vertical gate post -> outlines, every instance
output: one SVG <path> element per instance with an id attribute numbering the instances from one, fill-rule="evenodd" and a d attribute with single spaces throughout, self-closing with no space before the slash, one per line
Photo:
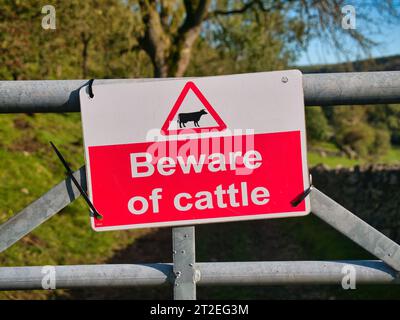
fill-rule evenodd
<path id="1" fill-rule="evenodd" d="M 174 300 L 196 300 L 196 279 L 198 275 L 195 268 L 195 230 L 194 226 L 184 227 L 176 227 L 172 229 L 173 245 L 173 271 L 175 275 L 174 288 Z"/>

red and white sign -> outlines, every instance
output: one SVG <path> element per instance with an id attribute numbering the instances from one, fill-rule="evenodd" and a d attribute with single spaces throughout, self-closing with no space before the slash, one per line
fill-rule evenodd
<path id="1" fill-rule="evenodd" d="M 80 93 L 89 197 L 103 219 L 92 218 L 92 226 L 97 231 L 145 227 L 154 227 L 306 215 L 311 210 L 308 197 L 295 207 L 290 203 L 310 186 L 307 167 L 302 74 L 295 70 L 288 71 L 173 80 L 151 81 L 140 80 L 124 84 L 97 85 L 93 86 L 94 98 L 90 99 L 84 87 Z"/>
<path id="2" fill-rule="evenodd" d="M 192 133 L 194 132 L 199 133 L 203 133 L 211 131 L 221 131 L 227 128 L 226 124 L 223 121 L 194 83 L 193 81 L 188 81 L 185 85 L 182 91 L 178 97 L 172 109 L 163 125 L 161 129 L 161 133 L 167 135 L 177 134 L 181 134 L 187 132 Z M 182 126 L 178 116 L 178 110 L 180 110 L 184 103 L 186 99 L 190 93 L 193 93 L 199 101 L 199 103 L 210 116 L 216 121 L 216 125 L 212 126 L 209 125 L 205 127 L 196 127 L 188 129 Z M 193 106 L 193 101 L 191 101 L 187 104 Z"/>

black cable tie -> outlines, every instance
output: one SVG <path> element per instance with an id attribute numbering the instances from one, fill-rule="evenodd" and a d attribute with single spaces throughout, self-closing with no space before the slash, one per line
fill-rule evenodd
<path id="1" fill-rule="evenodd" d="M 94 79 L 90 79 L 88 83 L 88 93 L 90 98 L 93 98 L 94 97 L 93 90 L 92 86 L 93 86 Z"/>
<path id="2" fill-rule="evenodd" d="M 91 209 L 90 216 L 95 218 L 98 219 L 103 219 L 102 215 L 98 213 L 98 212 L 90 200 L 89 197 L 85 191 L 76 179 L 73 174 L 73 172 L 64 158 L 60 152 L 52 142 L 50 140 L 50 143 L 58 157 L 61 162 L 64 166 L 65 167 L 67 176 L 71 179 L 79 191 L 86 202 L 90 208 Z"/>
<path id="3" fill-rule="evenodd" d="M 310 174 L 310 186 L 302 193 L 298 195 L 295 199 L 291 201 L 291 205 L 294 207 L 298 206 L 311 192 L 314 187 L 312 183 L 312 178 Z"/>

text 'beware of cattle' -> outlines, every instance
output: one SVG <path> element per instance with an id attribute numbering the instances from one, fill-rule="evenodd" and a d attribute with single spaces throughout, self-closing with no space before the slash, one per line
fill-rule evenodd
<path id="1" fill-rule="evenodd" d="M 92 218 L 92 226 L 97 231 L 145 227 L 179 225 L 296 216 L 307 214 L 310 210 L 308 197 L 295 206 L 292 202 L 309 187 L 305 147 L 305 128 L 301 73 L 290 71 L 173 80 L 147 81 L 124 84 L 98 85 L 94 87 L 95 97 L 91 100 L 83 88 L 80 92 L 87 172 L 88 189 L 91 200 L 103 219 Z M 283 76 L 289 78 L 287 82 L 280 81 Z"/>

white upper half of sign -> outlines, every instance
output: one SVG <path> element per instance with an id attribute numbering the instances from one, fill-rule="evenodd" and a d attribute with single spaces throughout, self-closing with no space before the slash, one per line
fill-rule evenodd
<path id="1" fill-rule="evenodd" d="M 267 72 L 212 77 L 153 80 L 142 82 L 120 83 L 98 85 L 94 84 L 93 88 L 94 98 L 90 98 L 85 87 L 80 90 L 81 107 L 85 144 L 86 148 L 90 146 L 112 145 L 153 141 L 148 138 L 150 131 L 158 132 L 165 122 L 182 90 L 188 81 L 192 81 L 200 91 L 226 125 L 228 130 L 241 129 L 250 129 L 257 133 L 268 133 L 300 130 L 302 134 L 302 149 L 305 150 L 305 130 L 304 103 L 301 71 L 295 70 Z M 190 93 L 183 102 L 179 112 L 193 112 L 203 108 L 194 96 Z M 216 122 L 212 119 L 205 117 L 200 120 L 201 126 L 211 126 Z M 224 131 L 216 134 L 223 135 Z"/>

